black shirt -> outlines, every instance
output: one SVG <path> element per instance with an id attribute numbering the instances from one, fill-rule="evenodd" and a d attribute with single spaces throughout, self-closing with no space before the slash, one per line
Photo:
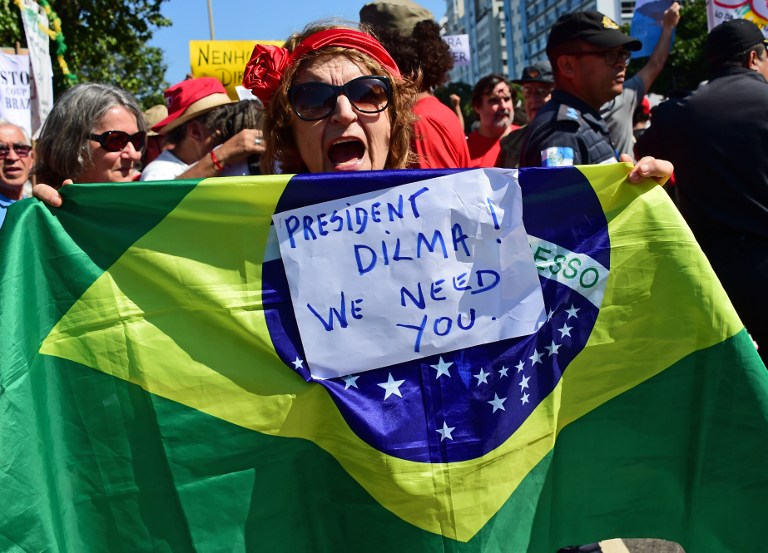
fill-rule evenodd
<path id="1" fill-rule="evenodd" d="M 559 90 L 554 90 L 550 101 L 541 108 L 532 122 L 528 125 L 521 152 L 520 167 L 547 167 L 567 165 L 597 164 L 618 161 L 617 154 L 611 142 L 607 123 L 600 117 L 599 113 L 587 104 L 574 96 Z"/>
<path id="2" fill-rule="evenodd" d="M 673 164 L 681 212 L 700 241 L 737 235 L 746 235 L 768 239 L 768 84 L 763 76 L 749 68 L 725 68 L 714 75 L 710 81 L 685 98 L 665 101 L 654 110 L 650 126 L 638 140 L 635 149 L 637 157 L 648 155 L 670 160 Z"/>

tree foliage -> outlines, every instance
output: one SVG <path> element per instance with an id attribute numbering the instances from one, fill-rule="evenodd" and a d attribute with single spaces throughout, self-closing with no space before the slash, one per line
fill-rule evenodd
<path id="1" fill-rule="evenodd" d="M 667 94 L 680 90 L 694 90 L 700 82 L 706 79 L 708 70 L 704 54 L 704 45 L 708 30 L 705 0 L 690 0 L 683 5 L 681 11 L 681 19 L 676 32 L 675 41 L 664 71 L 656 81 L 656 85 Z"/>
<path id="2" fill-rule="evenodd" d="M 160 8 L 164 0 L 72 0 L 62 1 L 48 0 L 51 7 L 59 16 L 67 47 L 65 58 L 71 71 L 82 81 L 103 82 L 118 85 L 132 93 L 145 108 L 163 101 L 162 92 L 167 86 L 164 76 L 166 68 L 161 49 L 147 45 L 156 29 L 171 25 L 170 21 L 161 15 Z M 25 48 L 26 43 L 19 9 L 12 0 L 0 0 L 0 45 L 12 46 L 17 42 Z M 55 58 L 55 45 L 51 43 L 52 64 L 54 71 L 54 95 L 60 94 L 69 84 L 63 76 Z"/>

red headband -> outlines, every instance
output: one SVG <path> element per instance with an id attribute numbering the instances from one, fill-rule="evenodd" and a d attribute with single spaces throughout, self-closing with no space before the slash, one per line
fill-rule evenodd
<path id="1" fill-rule="evenodd" d="M 295 62 L 307 54 L 327 46 L 337 46 L 357 50 L 372 57 L 392 72 L 396 76 L 400 76 L 399 68 L 385 48 L 371 35 L 350 29 L 334 28 L 315 33 L 304 39 L 291 53 L 286 48 L 257 44 L 254 49 L 251 58 L 245 67 L 243 86 L 251 90 L 264 104 L 268 104 L 281 82 L 284 72 Z"/>

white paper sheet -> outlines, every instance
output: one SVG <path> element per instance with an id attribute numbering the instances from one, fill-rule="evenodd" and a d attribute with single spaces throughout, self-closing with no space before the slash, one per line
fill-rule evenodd
<path id="1" fill-rule="evenodd" d="M 534 333 L 545 320 L 544 305 L 537 271 L 522 220 L 522 196 L 514 172 L 476 170 L 414 183 L 276 214 L 274 220 L 295 313 L 310 372 L 317 378 L 329 378 L 357 373 L 421 357 Z"/>

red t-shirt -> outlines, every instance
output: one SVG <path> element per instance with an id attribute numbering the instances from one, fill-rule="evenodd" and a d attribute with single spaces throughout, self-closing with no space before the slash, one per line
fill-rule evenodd
<path id="1" fill-rule="evenodd" d="M 501 137 L 496 138 L 492 138 L 481 135 L 478 131 L 474 131 L 468 135 L 468 146 L 471 160 L 470 167 L 496 167 L 501 166 L 500 161 L 501 148 L 500 143 Z M 521 127 L 515 125 L 510 125 L 510 132 Z"/>
<path id="2" fill-rule="evenodd" d="M 458 115 L 433 96 L 427 96 L 417 101 L 413 109 L 418 118 L 413 127 L 412 149 L 418 155 L 418 161 L 411 167 L 418 168 L 464 168 L 469 167 L 470 159 L 467 143 Z"/>

